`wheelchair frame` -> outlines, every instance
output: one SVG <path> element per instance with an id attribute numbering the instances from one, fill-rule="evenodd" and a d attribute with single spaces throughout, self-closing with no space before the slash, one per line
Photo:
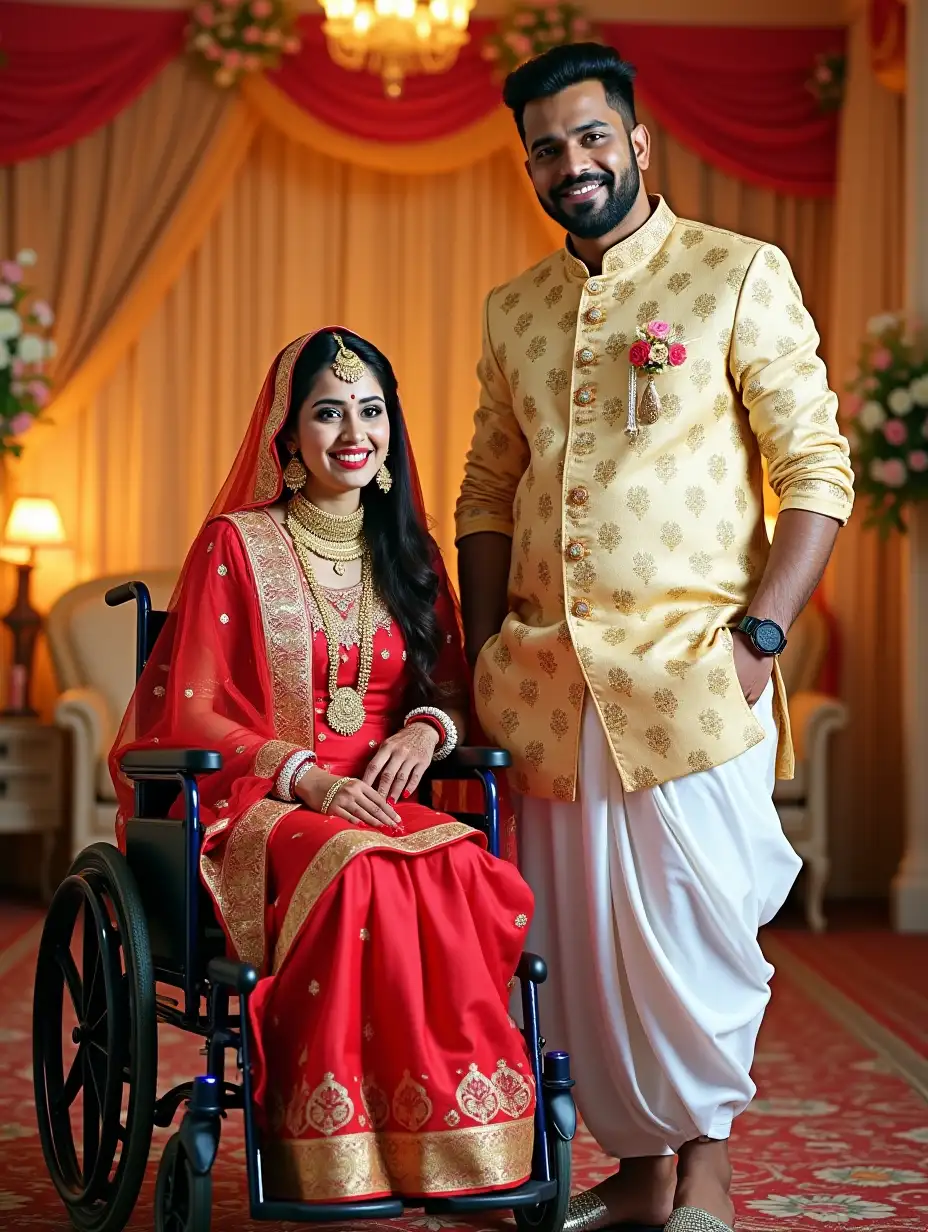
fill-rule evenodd
<path id="1" fill-rule="evenodd" d="M 394 1197 L 322 1203 L 268 1199 L 264 1192 L 259 1135 L 253 1106 L 247 1002 L 260 977 L 254 967 L 225 957 L 225 940 L 200 879 L 199 777 L 221 769 L 221 755 L 209 750 L 151 749 L 127 753 L 119 768 L 135 785 L 135 813 L 126 823 L 126 856 L 107 844 L 96 844 L 80 854 L 53 898 L 40 945 L 34 1005 L 34 1061 L 37 1114 L 45 1162 L 79 1232 L 121 1232 L 135 1207 L 149 1153 L 153 1126 L 169 1127 L 182 1104 L 187 1104 L 179 1131 L 169 1140 L 161 1160 L 155 1196 L 155 1222 L 158 1232 L 207 1232 L 211 1213 L 210 1171 L 218 1151 L 221 1121 L 231 1109 L 243 1110 L 249 1207 L 252 1220 L 320 1223 L 401 1216 L 408 1207 L 450 1215 L 512 1209 L 520 1232 L 561 1232 L 570 1192 L 570 1151 L 577 1124 L 568 1054 L 544 1051 L 539 1022 L 537 988 L 548 977 L 545 961 L 525 952 L 518 965 L 525 1037 L 536 1091 L 535 1136 L 531 1178 L 517 1188 L 455 1197 L 410 1199 Z M 499 856 L 499 797 L 495 772 L 511 763 L 507 752 L 490 748 L 462 748 L 430 769 L 419 791 L 429 794 L 436 781 L 475 779 L 483 785 L 485 816 L 465 815 L 486 831 L 491 854 Z M 206 1072 L 156 1098 L 157 1021 L 205 1038 Z M 109 607 L 136 601 L 136 676 L 142 672 L 167 616 L 152 609 L 148 588 L 133 581 L 106 593 Z M 79 1051 L 65 1080 L 60 1026 L 66 988 L 80 1022 L 71 1036 Z M 78 1165 L 69 1109 L 83 1089 L 83 1161 Z M 83 980 L 78 973 L 69 946 L 83 909 Z M 226 1050 L 233 1050 L 241 1085 L 226 1082 Z M 185 804 L 182 820 L 165 820 L 179 792 Z M 182 1002 L 155 994 L 155 982 L 178 989 Z M 94 1068 L 95 1049 L 105 1053 L 107 1067 L 101 1076 Z M 127 1084 L 130 1098 L 124 1128 L 120 1111 Z M 231 1011 L 231 997 L 238 997 L 238 1014 Z M 108 1052 L 99 1042 L 103 1023 Z"/>

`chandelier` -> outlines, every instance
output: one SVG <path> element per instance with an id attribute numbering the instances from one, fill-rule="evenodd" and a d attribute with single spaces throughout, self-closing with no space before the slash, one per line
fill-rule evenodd
<path id="1" fill-rule="evenodd" d="M 349 70 L 366 70 L 381 75 L 386 96 L 397 99 L 401 94 L 405 77 L 417 73 L 440 73 L 452 68 L 460 49 L 468 42 L 467 26 L 475 0 L 320 0 L 326 17 L 323 27 L 332 61 Z"/>

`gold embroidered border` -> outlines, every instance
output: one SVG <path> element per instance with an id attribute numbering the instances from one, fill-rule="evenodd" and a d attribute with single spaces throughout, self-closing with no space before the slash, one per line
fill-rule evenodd
<path id="1" fill-rule="evenodd" d="M 276 373 L 274 394 L 270 410 L 262 432 L 253 499 L 254 503 L 269 502 L 277 497 L 280 478 L 280 469 L 273 455 L 274 440 L 286 417 L 290 395 L 290 380 L 293 367 L 304 346 L 312 335 L 305 335 L 290 343 L 282 353 Z"/>
<path id="2" fill-rule="evenodd" d="M 272 681 L 275 729 L 278 740 L 291 743 L 300 748 L 313 749 L 312 635 L 299 568 L 275 521 L 267 512 L 261 510 L 227 515 L 239 532 L 249 558 L 258 596 Z"/>
<path id="3" fill-rule="evenodd" d="M 279 971 L 297 935 L 322 894 L 353 858 L 360 854 L 375 850 L 396 851 L 411 855 L 422 853 L 464 838 L 475 838 L 478 832 L 460 822 L 448 822 L 407 836 L 396 838 L 356 829 L 343 830 L 334 835 L 319 849 L 298 883 L 291 898 L 275 949 L 273 967 L 275 973 Z"/>
<path id="4" fill-rule="evenodd" d="M 519 1121 L 429 1133 L 357 1133 L 310 1140 L 265 1140 L 262 1153 L 265 1191 L 275 1197 L 324 1202 L 359 1198 L 393 1192 L 406 1196 L 441 1195 L 476 1189 L 493 1189 L 519 1185 L 530 1173 L 534 1138 L 534 1118 L 527 1117 Z"/>
<path id="5" fill-rule="evenodd" d="M 206 853 L 201 854 L 201 872 L 221 915 L 240 961 L 250 963 L 261 971 L 264 965 L 266 945 L 265 926 L 267 846 L 277 821 L 300 806 L 263 798 L 248 809 L 238 819 L 227 842 L 216 856 Z"/>
<path id="6" fill-rule="evenodd" d="M 289 756 L 304 751 L 302 746 L 279 740 L 270 740 L 260 746 L 254 758 L 253 772 L 256 777 L 268 778 L 275 777 L 279 769 Z"/>

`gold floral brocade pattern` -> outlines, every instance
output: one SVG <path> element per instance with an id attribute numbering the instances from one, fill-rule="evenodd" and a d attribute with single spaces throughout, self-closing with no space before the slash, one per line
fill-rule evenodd
<path id="1" fill-rule="evenodd" d="M 313 749 L 312 656 L 308 652 L 312 640 L 302 578 L 296 561 L 273 518 L 263 510 L 227 515 L 241 536 L 254 576 L 261 612 L 267 656 L 272 682 L 276 733 L 278 740 L 291 743 L 297 748 Z"/>
<path id="2" fill-rule="evenodd" d="M 274 828 L 282 818 L 300 805 L 262 798 L 238 818 L 228 837 L 221 845 L 203 851 L 200 862 L 201 871 L 228 931 L 239 960 L 254 965 L 260 972 L 265 965 L 265 928 L 267 847 Z"/>
<path id="3" fill-rule="evenodd" d="M 284 422 L 288 408 L 290 393 L 290 381 L 293 367 L 310 335 L 305 335 L 291 342 L 281 355 L 275 378 L 274 394 L 270 411 L 262 431 L 253 499 L 255 504 L 272 501 L 278 494 L 281 478 L 281 468 L 273 453 L 276 436 Z"/>
<path id="4" fill-rule="evenodd" d="M 769 550 L 763 518 L 763 455 L 782 509 L 801 509 L 846 521 L 852 509 L 853 478 L 814 328 L 782 253 L 758 241 L 677 218 L 659 198 L 647 224 L 608 251 L 596 278 L 567 249 L 552 255 L 487 297 L 479 372 L 481 395 L 457 513 L 457 539 L 481 531 L 512 537 L 508 617 L 477 658 L 475 702 L 485 735 L 512 753 L 515 788 L 547 799 L 574 800 L 584 695 L 592 695 L 626 790 L 650 787 L 735 758 L 764 736 L 738 685 L 728 627 L 744 614 L 762 576 Z M 626 434 L 630 342 L 638 326 L 661 319 L 686 346 L 686 361 L 654 377 L 663 410 L 631 440 Z M 779 777 L 792 777 L 793 756 L 782 676 L 775 666 Z M 522 336 L 504 305 L 514 297 L 532 325 Z M 547 299 L 551 286 L 561 288 L 556 306 Z"/>
<path id="5" fill-rule="evenodd" d="M 498 1188 L 517 1185 L 530 1174 L 534 1132 L 532 1117 L 485 1126 L 476 1126 L 421 1133 L 403 1132 L 353 1133 L 308 1140 L 267 1140 L 263 1154 L 266 1190 L 270 1196 L 299 1193 L 306 1201 L 333 1201 L 399 1192 L 411 1196 L 459 1192 L 482 1188 Z"/>

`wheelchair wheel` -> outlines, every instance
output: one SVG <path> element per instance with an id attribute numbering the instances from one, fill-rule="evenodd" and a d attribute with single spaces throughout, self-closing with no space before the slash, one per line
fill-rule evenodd
<path id="1" fill-rule="evenodd" d="M 210 1226 L 212 1187 L 211 1174 L 195 1175 L 181 1140 L 181 1135 L 177 1132 L 167 1142 L 160 1162 L 156 1184 L 154 1204 L 154 1220 L 155 1232 L 208 1232 Z"/>
<path id="2" fill-rule="evenodd" d="M 561 1232 L 567 1215 L 571 1186 L 572 1142 L 562 1140 L 552 1126 L 549 1130 L 549 1146 L 552 1174 L 557 1183 L 557 1194 L 549 1201 L 536 1206 L 517 1208 L 513 1212 L 518 1232 Z"/>
<path id="3" fill-rule="evenodd" d="M 147 926 L 135 882 L 122 854 L 109 844 L 93 844 L 79 855 L 52 900 L 40 943 L 35 982 L 33 1030 L 33 1068 L 38 1127 L 46 1166 L 78 1232 L 120 1232 L 128 1222 L 141 1188 L 150 1148 L 156 1093 L 157 1049 L 155 988 Z"/>

